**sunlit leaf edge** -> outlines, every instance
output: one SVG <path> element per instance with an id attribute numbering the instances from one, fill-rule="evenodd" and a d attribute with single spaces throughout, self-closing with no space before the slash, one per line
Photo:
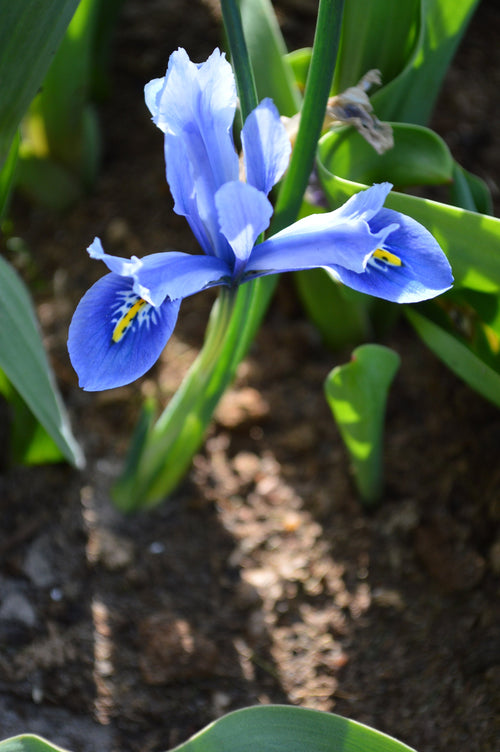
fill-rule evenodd
<path id="1" fill-rule="evenodd" d="M 364 725 L 335 714 L 305 708 L 283 705 L 269 705 L 245 708 L 228 714 L 217 720 L 171 752 L 255 752 L 255 750 L 270 752 L 341 752 L 416 752 L 405 744 L 383 733 Z"/>
<path id="2" fill-rule="evenodd" d="M 38 326 L 28 293 L 19 277 L 8 263 L 0 256 L 0 367 L 35 416 L 54 440 L 66 459 L 76 467 L 81 467 L 84 463 L 82 452 L 72 434 L 65 408 L 59 395 L 40 337 Z"/>
<path id="3" fill-rule="evenodd" d="M 0 752 L 68 752 L 68 751 L 56 745 L 37 735 L 31 734 L 23 734 L 0 741 Z"/>

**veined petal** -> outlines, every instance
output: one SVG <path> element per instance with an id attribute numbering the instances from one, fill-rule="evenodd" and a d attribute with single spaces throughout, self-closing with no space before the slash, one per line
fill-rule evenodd
<path id="1" fill-rule="evenodd" d="M 241 135 L 244 157 L 247 182 L 267 195 L 275 184 L 281 178 L 288 166 L 291 150 L 291 144 L 280 118 L 279 113 L 271 99 L 266 98 L 250 114 L 245 121 Z"/>
<path id="2" fill-rule="evenodd" d="M 374 252 L 396 228 L 397 224 L 391 224 L 373 233 L 365 219 L 339 217 L 338 210 L 330 213 L 309 215 L 268 239 L 254 248 L 246 267 L 245 279 L 279 272 L 303 270 L 325 266 L 338 265 L 357 273 L 363 272 L 369 259 Z"/>
<path id="3" fill-rule="evenodd" d="M 239 167 L 232 136 L 232 125 L 237 102 L 235 82 L 231 67 L 220 50 L 215 50 L 205 63 L 198 65 L 191 62 L 185 50 L 179 49 L 171 55 L 167 72 L 161 88 L 156 81 L 150 82 L 145 90 L 146 101 L 152 112 L 154 121 L 165 134 L 165 155 L 168 181 L 175 203 L 175 211 L 186 217 L 205 253 L 214 254 L 231 261 L 231 253 L 226 241 L 219 233 L 214 202 L 215 192 L 226 182 L 238 179 Z"/>
<path id="4" fill-rule="evenodd" d="M 111 273 L 102 278 L 90 288 L 78 305 L 69 328 L 68 348 L 72 364 L 79 377 L 80 386 L 87 391 L 96 391 L 118 387 L 130 383 L 148 371 L 156 361 L 168 341 L 175 326 L 181 301 L 169 301 L 156 308 L 140 298 L 132 289 L 133 280 Z"/>
<path id="5" fill-rule="evenodd" d="M 131 259 L 126 259 L 108 254 L 104 251 L 100 239 L 96 237 L 87 250 L 91 258 L 98 260 L 102 260 L 107 266 L 109 270 L 121 276 L 133 276 L 135 271 L 139 267 L 141 262 L 136 256 L 132 256 Z"/>
<path id="6" fill-rule="evenodd" d="M 232 276 L 232 268 L 227 265 L 225 261 L 214 256 L 196 255 L 180 252 L 164 252 L 148 255 L 140 260 L 140 267 L 134 275 L 134 291 L 148 302 L 155 306 L 160 306 L 166 298 L 172 300 L 181 299 L 205 289 L 222 284 L 230 284 Z"/>
<path id="7" fill-rule="evenodd" d="M 145 99 L 155 124 L 164 132 L 171 132 L 180 135 L 189 124 L 208 118 L 216 122 L 220 132 L 228 132 L 232 125 L 236 108 L 237 98 L 234 76 L 230 65 L 225 58 L 225 54 L 216 49 L 204 63 L 198 64 L 193 63 L 184 49 L 180 48 L 171 54 L 165 77 L 151 80 L 145 87 Z"/>
<path id="8" fill-rule="evenodd" d="M 157 78 L 152 80 L 145 85 L 144 90 L 145 101 L 147 106 L 151 113 L 153 121 L 158 125 L 157 121 L 159 113 L 159 109 L 161 98 L 161 94 L 164 84 L 165 77 Z"/>
<path id="9" fill-rule="evenodd" d="M 273 210 L 272 206 L 265 194 L 251 185 L 237 181 L 224 184 L 218 191 L 215 198 L 221 232 L 227 239 L 234 253 L 235 259 L 233 274 L 234 278 L 238 278 L 244 269 L 257 237 L 268 227 Z"/>
<path id="10" fill-rule="evenodd" d="M 339 218 L 364 219 L 368 221 L 378 213 L 382 207 L 388 194 L 392 188 L 392 184 L 388 182 L 376 184 L 365 190 L 357 193 L 350 197 L 342 206 L 335 210 Z"/>
<path id="11" fill-rule="evenodd" d="M 389 209 L 382 209 L 369 223 L 372 230 L 377 233 L 385 224 L 397 222 L 398 228 L 390 234 L 375 255 L 368 261 L 365 272 L 354 280 L 351 274 L 339 269 L 335 270 L 342 281 L 358 290 L 399 303 L 414 303 L 432 298 L 448 290 L 453 285 L 453 277 L 450 265 L 444 253 L 435 239 L 429 231 L 414 219 Z"/>
<path id="12" fill-rule="evenodd" d="M 214 199 L 215 194 L 220 186 L 209 171 L 199 133 L 194 133 L 191 138 L 180 139 L 170 134 L 165 135 L 165 155 L 167 179 L 175 202 L 174 209 L 177 214 L 185 216 L 204 253 L 218 256 L 230 263 L 232 259 L 232 253 L 226 240 L 220 233 Z M 201 148 L 197 150 L 196 141 Z"/>

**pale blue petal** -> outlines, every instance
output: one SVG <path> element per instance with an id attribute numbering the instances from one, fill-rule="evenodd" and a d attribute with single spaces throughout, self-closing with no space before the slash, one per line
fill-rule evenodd
<path id="1" fill-rule="evenodd" d="M 68 348 L 72 364 L 79 377 L 80 386 L 87 391 L 96 391 L 118 387 L 130 383 L 148 371 L 156 361 L 171 335 L 176 323 L 180 301 L 167 302 L 156 309 L 145 302 L 136 315 L 132 318 L 128 327 L 122 327 L 122 337 L 117 341 L 113 341 L 113 334 L 119 321 L 140 298 L 132 290 L 132 280 L 110 273 L 94 284 L 81 300 L 75 312 L 69 329 Z"/>
<path id="2" fill-rule="evenodd" d="M 288 166 L 291 150 L 291 144 L 280 118 L 278 110 L 270 99 L 264 99 L 250 114 L 246 120 L 241 133 L 247 182 L 267 195 L 284 173 Z"/>
<path id="3" fill-rule="evenodd" d="M 241 274 L 257 238 L 268 226 L 273 212 L 273 208 L 266 195 L 249 184 L 237 181 L 235 182 L 227 183 L 218 190 L 215 200 L 221 232 L 227 239 L 234 253 L 235 261 L 233 276 L 237 279 Z"/>
<path id="4" fill-rule="evenodd" d="M 205 253 L 214 254 L 230 262 L 231 253 L 226 241 L 219 233 L 214 201 L 215 192 L 226 182 L 238 179 L 239 167 L 232 136 L 232 126 L 237 102 L 236 89 L 232 69 L 222 53 L 216 49 L 205 63 L 198 65 L 191 62 L 185 50 L 180 49 L 171 55 L 168 68 L 161 90 L 156 82 L 152 82 L 146 92 L 148 106 L 152 109 L 154 121 L 165 134 L 165 155 L 167 170 L 167 177 L 174 200 L 176 212 L 186 217 Z"/>
<path id="5" fill-rule="evenodd" d="M 205 152 L 205 148 L 199 132 L 194 132 L 189 138 L 181 139 L 167 133 L 165 137 L 165 155 L 167 180 L 174 198 L 174 209 L 177 214 L 185 216 L 195 236 L 204 252 L 209 255 L 215 255 L 231 263 L 232 253 L 227 241 L 220 233 L 215 204 L 215 194 L 220 186 L 210 171 Z"/>
<path id="6" fill-rule="evenodd" d="M 384 182 L 385 183 L 376 184 L 365 190 L 357 193 L 351 197 L 340 207 L 336 211 L 339 218 L 362 218 L 368 221 L 377 214 L 382 207 L 392 187 L 392 183 Z"/>
<path id="7" fill-rule="evenodd" d="M 381 209 L 367 222 L 364 218 L 373 211 L 365 206 L 361 212 L 352 212 L 352 203 L 348 218 L 339 218 L 340 211 L 307 217 L 255 247 L 246 266 L 245 281 L 268 274 L 320 267 L 328 268 L 339 281 L 356 290 L 397 303 L 412 303 L 432 298 L 450 288 L 453 282 L 450 265 L 436 240 L 424 227 L 410 217 L 388 209 Z M 389 251 L 388 261 L 382 260 L 380 251 Z"/>
<path id="8" fill-rule="evenodd" d="M 279 272 L 303 270 L 325 266 L 338 265 L 355 272 L 363 272 L 368 260 L 376 249 L 380 247 L 389 234 L 395 230 L 397 225 L 391 224 L 374 233 L 364 219 L 339 218 L 338 211 L 327 213 L 309 215 L 268 239 L 255 247 L 246 266 L 245 279 Z"/>
<path id="9" fill-rule="evenodd" d="M 389 223 L 397 222 L 399 228 L 391 233 L 381 247 L 401 260 L 401 266 L 387 263 L 376 257 L 368 262 L 363 279 L 357 283 L 356 289 L 389 300 L 401 303 L 413 303 L 432 298 L 448 290 L 453 285 L 453 277 L 450 265 L 444 253 L 435 239 L 429 231 L 414 219 L 389 209 L 382 209 L 369 223 L 374 232 L 379 232 L 380 228 Z M 347 283 L 353 287 L 352 281 Z"/>
<path id="10" fill-rule="evenodd" d="M 237 104 L 237 95 L 233 72 L 223 53 L 216 49 L 204 63 L 198 64 L 191 62 L 185 49 L 180 48 L 171 54 L 165 78 L 152 80 L 145 88 L 145 98 L 156 125 L 164 132 L 181 134 L 184 129 L 194 123 L 199 125 L 208 119 L 217 123 L 224 150 L 227 146 L 222 135 L 231 129 Z"/>
<path id="11" fill-rule="evenodd" d="M 145 101 L 147 106 L 151 113 L 153 121 L 157 124 L 156 122 L 158 118 L 159 108 L 161 98 L 161 94 L 165 81 L 165 77 L 154 79 L 147 83 L 144 88 Z"/>
<path id="12" fill-rule="evenodd" d="M 205 289 L 222 284 L 231 284 L 232 270 L 223 260 L 213 256 L 195 255 L 179 252 L 164 252 L 148 255 L 140 260 L 140 267 L 134 275 L 134 291 L 154 306 L 158 306 L 166 299 L 181 299 Z"/>
<path id="13" fill-rule="evenodd" d="M 140 265 L 140 260 L 134 256 L 130 259 L 126 259 L 110 255 L 105 252 L 102 246 L 100 239 L 96 237 L 89 247 L 87 249 L 90 257 L 97 260 L 102 260 L 111 271 L 122 276 L 133 276 L 134 272 Z"/>

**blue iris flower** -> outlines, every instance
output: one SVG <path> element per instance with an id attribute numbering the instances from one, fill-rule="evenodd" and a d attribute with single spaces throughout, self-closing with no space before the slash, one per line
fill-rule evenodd
<path id="1" fill-rule="evenodd" d="M 340 282 L 360 291 L 392 301 L 407 303 L 428 299 L 450 288 L 453 280 L 449 263 L 433 236 L 415 220 L 382 206 L 392 186 L 384 182 L 357 194 L 336 211 L 308 216 L 255 246 L 257 238 L 268 228 L 273 209 L 267 195 L 287 169 L 291 146 L 272 100 L 266 99 L 248 116 L 241 133 L 243 156 L 242 165 L 234 148 L 232 129 L 237 103 L 234 75 L 223 54 L 216 50 L 204 64 L 193 64 L 182 48 L 172 54 L 165 77 L 151 81 L 145 88 L 145 98 L 156 125 L 163 131 L 167 179 L 173 196 L 175 212 L 185 216 L 204 253 L 162 252 L 139 258 L 124 259 L 106 254 L 97 237 L 87 250 L 92 258 L 103 260 L 110 272 L 89 289 L 76 309 L 70 328 L 68 345 L 70 358 L 84 389 L 92 391 L 122 386 L 142 376 L 156 361 L 174 330 L 182 298 L 219 284 L 234 287 L 264 275 L 321 267 L 328 268 Z"/>

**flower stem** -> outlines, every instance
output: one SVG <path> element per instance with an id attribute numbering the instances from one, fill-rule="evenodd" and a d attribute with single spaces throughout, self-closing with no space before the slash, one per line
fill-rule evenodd
<path id="1" fill-rule="evenodd" d="M 297 137 L 290 164 L 280 191 L 271 228 L 275 233 L 295 221 L 301 206 L 302 198 L 313 168 L 318 140 L 320 136 L 337 57 L 340 38 L 344 0 L 320 0 L 314 42 Z"/>
<path id="2" fill-rule="evenodd" d="M 243 123 L 250 113 L 258 104 L 255 82 L 244 34 L 240 12 L 236 0 L 221 0 L 221 7 L 224 25 L 228 39 L 232 63 L 236 79 L 242 118 Z"/>

